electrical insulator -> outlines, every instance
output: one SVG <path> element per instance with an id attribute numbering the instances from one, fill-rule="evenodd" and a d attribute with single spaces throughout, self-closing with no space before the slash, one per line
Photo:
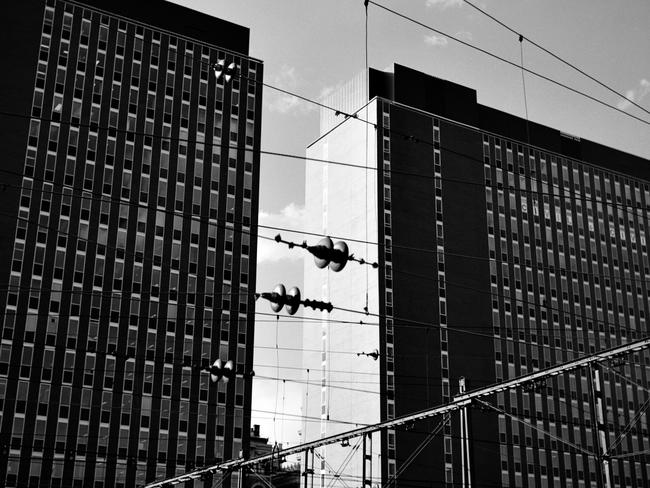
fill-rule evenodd
<path id="1" fill-rule="evenodd" d="M 333 309 L 333 305 L 328 302 L 307 299 L 301 300 L 301 293 L 298 287 L 293 287 L 287 292 L 284 284 L 279 284 L 270 292 L 264 292 L 260 294 L 256 294 L 257 298 L 263 298 L 271 302 L 271 309 L 276 313 L 280 312 L 285 305 L 287 313 L 291 315 L 295 314 L 301 305 L 315 309 L 322 310 L 329 312 Z"/>
<path id="2" fill-rule="evenodd" d="M 213 364 L 210 369 L 210 377 L 212 382 L 217 382 L 222 379 L 224 383 L 226 383 L 235 376 L 234 364 L 232 360 L 229 360 L 224 364 L 221 359 L 217 359 Z"/>
<path id="3" fill-rule="evenodd" d="M 214 64 L 213 67 L 216 79 L 219 80 L 223 76 L 226 83 L 230 81 L 233 75 L 235 75 L 237 67 L 235 63 L 231 62 L 226 68 L 225 64 L 225 60 L 221 59 Z"/>
<path id="4" fill-rule="evenodd" d="M 366 356 L 371 358 L 376 361 L 379 358 L 380 354 L 378 350 L 376 348 L 374 351 L 370 352 L 363 352 L 357 353 L 357 356 Z"/>
<path id="5" fill-rule="evenodd" d="M 311 246 L 305 241 L 299 244 L 289 241 L 283 240 L 280 234 L 277 234 L 274 239 L 276 242 L 286 244 L 291 249 L 298 247 L 305 249 L 313 255 L 315 264 L 318 268 L 322 269 L 328 266 L 333 271 L 338 272 L 345 268 L 348 261 L 355 261 L 362 265 L 369 265 L 376 269 L 379 265 L 375 262 L 368 262 L 361 258 L 357 258 L 352 254 L 350 254 L 347 244 L 343 241 L 338 241 L 334 244 L 330 237 L 324 237 L 315 245 Z"/>
<path id="6" fill-rule="evenodd" d="M 343 241 L 339 241 L 335 243 L 328 237 L 324 237 L 314 246 L 307 246 L 306 248 L 310 253 L 314 255 L 314 261 L 317 267 L 322 269 L 329 265 L 330 269 L 336 272 L 341 271 L 345 266 L 349 258 L 349 252 L 347 244 Z"/>

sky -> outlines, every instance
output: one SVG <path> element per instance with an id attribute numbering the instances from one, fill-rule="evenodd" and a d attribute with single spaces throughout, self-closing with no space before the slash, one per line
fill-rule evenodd
<path id="1" fill-rule="evenodd" d="M 525 67 L 573 87 L 650 122 L 650 116 L 632 105 L 629 99 L 650 110 L 650 28 L 650 3 L 646 0 L 477 0 L 477 5 L 507 25 L 625 95 L 629 100 L 615 95 L 524 41 L 522 48 Z M 318 101 L 365 70 L 365 15 L 364 0 L 173 0 L 179 4 L 250 28 L 250 55 L 264 62 L 264 82 Z M 397 63 L 476 89 L 479 103 L 520 116 L 525 113 L 521 71 L 369 4 L 368 9 L 368 65 L 383 70 Z M 298 444 L 301 386 L 306 377 L 298 350 L 301 345 L 300 323 L 262 316 L 256 325 L 252 422 L 262 425 L 262 435 L 285 446 Z M 531 120 L 650 160 L 650 124 L 645 124 L 526 73 L 525 81 L 528 115 Z M 425 24 L 519 64 L 521 55 L 518 37 L 459 0 L 376 0 L 381 4 Z M 304 228 L 304 169 L 307 161 L 262 155 L 259 224 L 295 229 Z M 267 88 L 263 92 L 262 134 L 261 149 L 303 156 L 308 145 L 318 137 L 319 107 Z M 257 291 L 270 291 L 276 283 L 302 286 L 303 260 L 311 258 L 306 252 L 262 240 L 258 246 Z M 267 303 L 259 302 L 257 312 L 270 312 Z M 283 234 L 285 238 L 302 241 L 303 235 Z M 273 230 L 259 229 L 261 235 L 274 236 Z"/>

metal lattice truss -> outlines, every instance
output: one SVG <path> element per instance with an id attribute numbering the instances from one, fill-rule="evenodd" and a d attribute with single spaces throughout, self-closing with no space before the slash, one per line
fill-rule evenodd
<path id="1" fill-rule="evenodd" d="M 532 386 L 554 376 L 602 362 L 650 347 L 650 337 L 648 337 L 592 354 L 516 378 L 458 395 L 449 403 L 386 421 L 358 428 L 310 442 L 305 443 L 273 453 L 249 459 L 240 458 L 193 470 L 182 475 L 148 484 L 145 488 L 164 488 L 196 479 L 219 472 L 226 473 L 241 469 L 282 456 L 287 456 L 301 453 L 332 444 L 338 443 L 383 430 L 410 424 L 423 419 L 443 416 L 470 406 L 474 402 L 481 402 L 487 397 L 507 390 Z"/>

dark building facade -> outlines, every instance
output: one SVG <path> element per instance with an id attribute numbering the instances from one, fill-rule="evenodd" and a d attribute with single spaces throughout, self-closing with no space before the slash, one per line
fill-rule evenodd
<path id="1" fill-rule="evenodd" d="M 650 161 L 477 104 L 475 91 L 395 64 L 393 73 L 369 71 L 370 98 L 367 119 L 376 124 L 371 130 L 370 166 L 376 167 L 377 214 L 377 234 L 366 236 L 379 242 L 379 311 L 380 395 L 368 397 L 367 405 L 379 401 L 382 421 L 448 402 L 458 393 L 462 378 L 468 390 L 505 380 L 650 334 L 650 227 Z M 498 410 L 469 409 L 469 441 L 463 444 L 458 416 L 451 417 L 432 440 L 427 436 L 443 418 L 381 433 L 381 480 L 385 483 L 398 472 L 397 486 L 466 486 L 462 450 L 469 450 L 469 472 L 473 486 L 535 487 L 598 487 L 601 470 L 596 453 L 612 447 L 608 474 L 613 487 L 641 487 L 650 484 L 650 465 L 644 456 L 627 456 L 649 449 L 647 402 L 650 383 L 650 354 L 643 352 L 628 356 L 617 368 L 607 363 L 598 369 L 598 385 L 594 385 L 587 370 L 559 375 L 533 390 L 515 390 L 499 393 L 490 401 Z M 329 147 L 354 133 L 360 121 L 350 117 L 326 133 L 315 145 Z M 596 397 L 603 401 L 602 439 L 594 405 Z M 366 326 L 366 340 L 378 334 Z M 420 447 L 424 448 L 413 461 L 408 458 Z M 358 302 L 335 305 L 360 308 Z M 338 203 L 329 199 L 327 212 Z"/>
<path id="2" fill-rule="evenodd" d="M 103 487 L 136 486 L 197 467 L 249 453 L 255 268 L 258 201 L 262 63 L 248 56 L 249 29 L 163 1 L 48 0 L 36 2 L 14 2 L 3 10 L 1 36 L 8 47 L 0 55 L 12 74 L 0 80 L 0 126 L 4 155 L 0 176 L 0 220 L 5 231 L 0 236 L 0 325 L 0 486 Z M 237 375 L 228 382 L 212 383 L 204 368 L 218 358 L 234 361 Z M 220 60 L 237 65 L 235 76 L 215 76 L 212 66 Z"/>

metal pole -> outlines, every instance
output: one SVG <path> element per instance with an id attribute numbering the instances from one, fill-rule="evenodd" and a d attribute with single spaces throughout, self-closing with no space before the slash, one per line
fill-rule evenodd
<path id="1" fill-rule="evenodd" d="M 459 410 L 461 429 L 461 448 L 462 452 L 461 459 L 461 484 L 462 488 L 471 488 L 470 457 L 470 443 L 468 425 L 468 410 L 466 406 Z M 466 390 L 465 377 L 459 377 L 459 393 L 462 395 Z"/>
<path id="2" fill-rule="evenodd" d="M 310 450 L 311 454 L 311 469 L 310 474 L 311 484 L 311 488 L 314 488 L 314 448 L 313 448 Z"/>
<path id="3" fill-rule="evenodd" d="M 367 474 L 366 470 L 367 464 L 366 465 L 367 442 L 367 438 L 365 434 L 364 434 L 362 438 L 362 488 L 365 488 L 366 484 L 366 478 Z"/>
<path id="4" fill-rule="evenodd" d="M 363 457 L 364 455 L 363 466 L 363 488 L 372 486 L 372 433 L 369 433 L 364 436 L 363 446 L 364 444 L 364 450 Z M 365 441 L 367 436 L 367 442 Z"/>
<path id="5" fill-rule="evenodd" d="M 601 484 L 604 477 L 604 488 L 611 488 L 610 472 L 609 467 L 609 456 L 607 450 L 607 440 L 604 415 L 602 394 L 600 384 L 600 377 L 599 370 L 589 365 L 590 373 L 593 369 L 593 375 L 591 378 L 593 384 L 596 410 L 598 431 L 598 437 L 599 459 L 602 463 L 602 467 L 601 478 Z"/>
<path id="6" fill-rule="evenodd" d="M 308 481 L 309 461 L 309 451 L 305 449 L 304 456 L 304 470 L 303 474 L 304 478 L 304 488 L 308 488 Z"/>
<path id="7" fill-rule="evenodd" d="M 615 356 L 642 350 L 650 347 L 650 336 L 638 340 L 552 366 L 548 368 L 459 395 L 453 398 L 451 402 L 374 424 L 358 428 L 294 446 L 275 453 L 267 454 L 250 459 L 235 459 L 204 467 L 179 475 L 147 484 L 146 488 L 160 488 L 167 483 L 176 484 L 198 479 L 205 473 L 212 473 L 217 470 L 222 471 L 227 471 L 250 465 L 258 464 L 279 455 L 286 456 L 337 443 L 370 433 L 393 428 L 397 426 L 405 425 L 417 420 L 449 414 L 485 397 L 514 388 L 519 388 L 538 381 L 604 361 Z M 602 398 L 600 408 L 602 419 Z M 599 382 L 596 384 L 600 393 Z"/>
<path id="8" fill-rule="evenodd" d="M 603 488 L 603 475 L 604 477 L 601 455 L 602 452 L 598 416 L 596 404 L 595 379 L 593 366 L 590 363 L 587 367 L 589 378 L 588 385 L 589 383 L 590 404 L 591 416 L 594 430 L 593 435 L 595 443 L 597 455 L 596 464 L 596 468 L 597 488 Z"/>

